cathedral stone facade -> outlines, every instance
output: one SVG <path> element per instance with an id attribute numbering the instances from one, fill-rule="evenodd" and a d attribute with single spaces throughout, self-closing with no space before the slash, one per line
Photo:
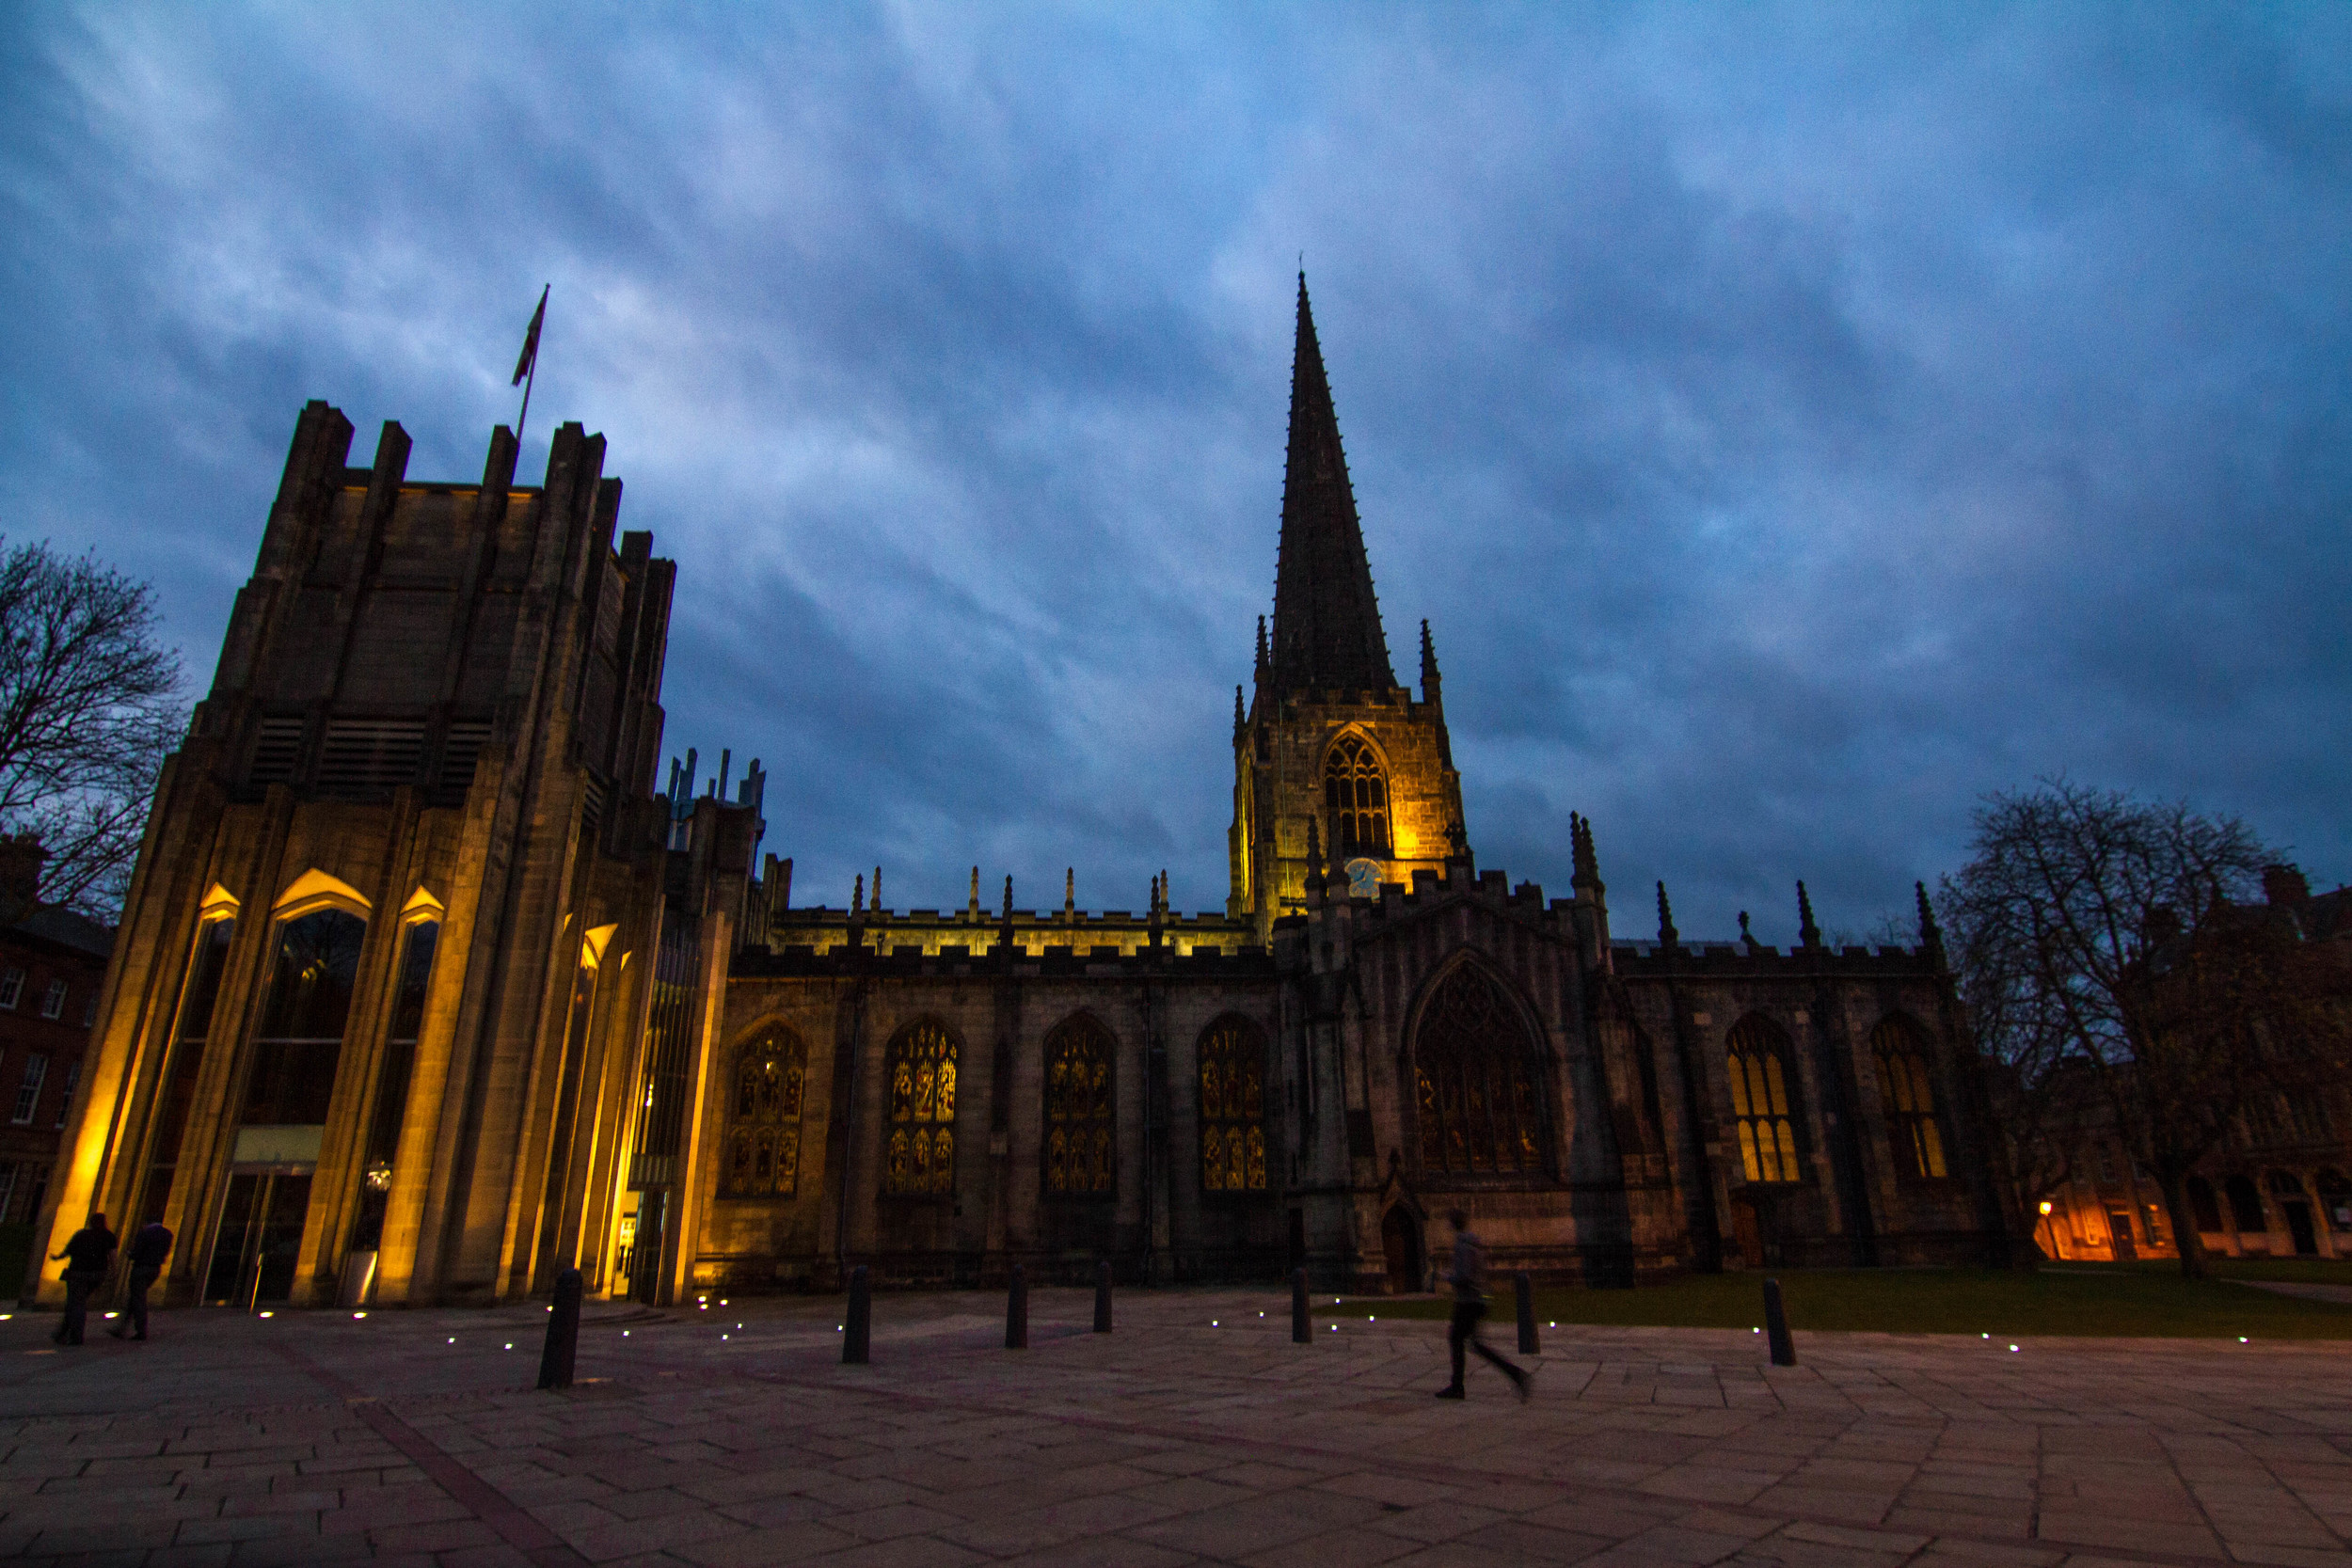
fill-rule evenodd
<path id="1" fill-rule="evenodd" d="M 515 438 L 499 429 L 479 485 L 413 483 L 396 423 L 369 468 L 346 467 L 352 426 L 324 403 L 306 409 L 211 691 L 162 780 L 93 1038 L 91 1073 L 46 1211 L 61 1238 L 90 1208 L 174 1227 L 169 1300 L 233 1305 L 498 1301 L 542 1293 L 573 1266 L 595 1293 L 668 1303 L 701 1288 L 834 1290 L 854 1263 L 907 1285 L 1091 1275 L 1102 1259 L 1136 1282 L 1268 1278 L 1302 1264 L 1321 1288 L 1425 1290 L 1444 1211 L 1467 1209 L 1502 1268 L 1603 1286 L 1723 1267 L 1996 1260 L 2008 1250 L 1983 1103 L 1931 914 L 1915 947 L 1825 947 L 1804 903 L 1801 946 L 1682 942 L 1660 886 L 1655 937 L 1614 936 L 1592 825 L 1574 817 L 1567 897 L 1475 863 L 1426 624 L 1417 693 L 1396 682 L 1302 278 L 1275 606 L 1234 713 L 1231 894 L 1221 913 L 1177 914 L 1156 878 L 1142 912 L 1019 908 L 974 873 L 963 910 L 891 910 L 878 871 L 846 909 L 794 906 L 789 860 L 764 858 L 764 776 L 703 784 L 692 754 L 659 782 L 661 669 L 674 570 L 642 532 L 615 537 L 621 483 L 602 475 L 603 440 L 564 426 L 539 486 L 514 483 Z"/>

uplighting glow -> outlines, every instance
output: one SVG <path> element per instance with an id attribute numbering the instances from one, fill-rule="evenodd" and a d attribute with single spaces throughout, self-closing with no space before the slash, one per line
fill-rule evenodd
<path id="1" fill-rule="evenodd" d="M 264 1310 L 258 1314 L 260 1318 L 266 1319 L 274 1317 L 274 1311 Z"/>

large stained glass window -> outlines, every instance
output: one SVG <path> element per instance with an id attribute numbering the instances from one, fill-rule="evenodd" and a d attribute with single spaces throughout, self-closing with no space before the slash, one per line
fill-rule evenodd
<path id="1" fill-rule="evenodd" d="M 1344 735 L 1327 754 L 1325 770 L 1326 803 L 1330 818 L 1328 832 L 1342 860 L 1356 857 L 1386 857 L 1390 852 L 1389 800 L 1384 771 L 1373 748 L 1360 736 Z"/>
<path id="2" fill-rule="evenodd" d="M 886 1156 L 885 1191 L 895 1194 L 947 1194 L 953 1190 L 955 1141 L 953 1130 L 957 1075 L 957 1045 L 942 1026 L 925 1021 L 906 1026 L 892 1041 L 887 1057 L 890 1131 Z"/>
<path id="3" fill-rule="evenodd" d="M 1111 1062 L 1116 1044 L 1106 1029 L 1090 1018 L 1080 1016 L 1067 1021 L 1048 1035 L 1045 1044 L 1045 1110 L 1044 1184 L 1048 1193 L 1105 1196 L 1116 1190 L 1116 1167 Z"/>
<path id="4" fill-rule="evenodd" d="M 1464 963 L 1445 977 L 1422 1012 L 1414 1041 L 1418 1118 L 1422 1165 L 1428 1171 L 1513 1175 L 1534 1174 L 1541 1168 L 1544 1123 L 1535 1092 L 1534 1047 L 1521 1018 L 1495 983 L 1477 968 Z"/>
<path id="5" fill-rule="evenodd" d="M 1793 1182 L 1802 1180 L 1796 1137 L 1793 1086 L 1787 1036 L 1769 1022 L 1752 1013 L 1732 1028 L 1727 1046 L 1727 1066 L 1744 1173 L 1749 1182 Z"/>
<path id="6" fill-rule="evenodd" d="M 1266 1190 L 1266 1152 L 1263 1115 L 1264 1050 L 1262 1037 L 1256 1027 L 1237 1018 L 1214 1022 L 1200 1042 L 1200 1107 L 1202 1188 L 1209 1192 L 1254 1192 Z"/>
<path id="7" fill-rule="evenodd" d="M 777 1025 L 762 1032 L 740 1053 L 731 1089 L 728 1133 L 723 1154 L 722 1196 L 737 1197 L 792 1196 L 796 1190 L 805 1075 L 806 1047 L 794 1032 Z M 937 1095 L 937 1069 L 932 1076 L 934 1102 Z M 948 1068 L 952 1085 L 952 1049 Z"/>
<path id="8" fill-rule="evenodd" d="M 1947 1176 L 1945 1148 L 1935 1110 L 1935 1101 L 1927 1067 L 1927 1043 L 1918 1025 L 1900 1015 L 1890 1015 L 1877 1025 L 1871 1036 L 1889 1136 L 1899 1176 L 1914 1180 L 1941 1180 Z"/>

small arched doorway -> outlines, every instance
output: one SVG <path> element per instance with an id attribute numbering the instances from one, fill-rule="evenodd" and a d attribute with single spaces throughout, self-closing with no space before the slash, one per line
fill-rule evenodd
<path id="1" fill-rule="evenodd" d="M 1423 1267 L 1420 1227 L 1404 1203 L 1391 1205 L 1383 1219 L 1381 1229 L 1389 1291 L 1395 1294 L 1415 1293 L 1422 1290 Z"/>

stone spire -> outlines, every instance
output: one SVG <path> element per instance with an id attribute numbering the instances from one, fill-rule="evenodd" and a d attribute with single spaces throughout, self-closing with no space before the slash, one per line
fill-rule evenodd
<path id="1" fill-rule="evenodd" d="M 1800 940 L 1803 946 L 1808 949 L 1820 947 L 1821 935 L 1816 922 L 1804 882 L 1799 879 L 1797 885 L 1800 917 Z"/>
<path id="2" fill-rule="evenodd" d="M 1440 676 L 1428 621 L 1424 618 L 1421 623 L 1421 680 L 1422 689 L 1422 699 L 1423 703 L 1434 706 L 1441 705 L 1441 687 Z"/>
<path id="3" fill-rule="evenodd" d="M 1671 952 L 1678 946 L 1678 932 L 1674 923 L 1667 890 L 1661 879 L 1657 884 L 1657 897 L 1659 915 L 1659 943 L 1661 949 Z"/>
<path id="4" fill-rule="evenodd" d="M 1395 686 L 1333 406 L 1302 272 L 1299 280 L 1294 380 L 1273 627 L 1272 674 L 1275 690 L 1284 693 L 1316 688 L 1387 690 Z"/>

